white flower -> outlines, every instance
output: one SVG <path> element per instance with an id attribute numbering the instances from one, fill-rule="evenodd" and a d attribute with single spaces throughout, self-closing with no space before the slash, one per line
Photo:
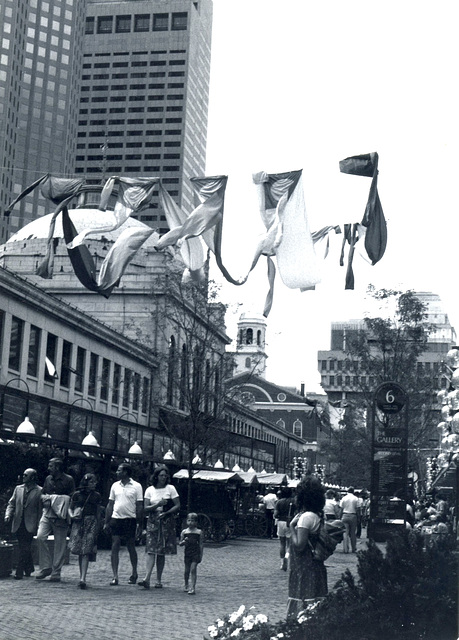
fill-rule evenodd
<path id="1" fill-rule="evenodd" d="M 212 638 L 216 638 L 218 636 L 218 632 L 216 628 L 214 629 L 216 630 L 209 631 L 209 636 Z"/>
<path id="2" fill-rule="evenodd" d="M 263 614 L 257 614 L 255 618 L 255 622 L 258 624 L 262 624 L 267 622 L 268 620 L 267 616 Z"/>
<path id="3" fill-rule="evenodd" d="M 224 626 L 224 621 L 220 619 L 217 619 L 217 627 L 220 627 Z"/>
<path id="4" fill-rule="evenodd" d="M 208 631 L 210 632 L 217 631 L 217 629 L 215 625 L 212 625 L 208 627 Z"/>
<path id="5" fill-rule="evenodd" d="M 299 617 L 298 618 L 298 622 L 299 624 L 303 624 L 308 618 L 305 616 L 301 616 Z"/>
<path id="6" fill-rule="evenodd" d="M 245 606 L 243 605 L 241 605 L 237 611 L 232 613 L 229 618 L 230 625 L 237 621 L 238 618 L 243 614 L 245 610 Z"/>
<path id="7" fill-rule="evenodd" d="M 235 629 L 230 635 L 235 637 L 239 635 L 241 631 L 241 629 L 239 628 Z"/>

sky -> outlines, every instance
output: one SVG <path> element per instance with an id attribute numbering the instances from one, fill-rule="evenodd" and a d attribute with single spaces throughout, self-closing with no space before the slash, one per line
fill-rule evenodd
<path id="1" fill-rule="evenodd" d="M 225 202 L 223 260 L 234 278 L 247 272 L 259 233 L 263 231 L 251 182 L 252 172 L 280 172 L 302 169 L 307 216 L 311 231 L 327 226 L 362 221 L 371 179 L 339 173 L 339 161 L 350 156 L 376 151 L 379 155 L 378 189 L 388 228 L 388 245 L 382 260 L 373 267 L 358 254 L 354 259 L 355 290 L 344 291 L 345 267 L 338 266 L 342 237 L 332 234 L 329 255 L 322 263 L 322 279 L 314 291 L 288 290 L 277 276 L 273 306 L 267 321 L 267 379 L 278 384 L 299 388 L 303 381 L 307 391 L 320 391 L 316 351 L 330 348 L 330 322 L 362 317 L 372 307 L 365 292 L 369 286 L 438 293 L 453 325 L 459 333 L 458 271 L 459 223 L 457 184 L 459 173 L 459 145 L 457 71 L 459 47 L 455 0 L 434 3 L 408 0 L 371 1 L 247 0 L 214 0 L 214 16 L 206 174 L 229 176 Z M 237 322 L 241 312 L 262 312 L 267 289 L 266 258 L 262 258 L 246 284 L 239 288 L 226 282 L 215 266 L 212 276 L 222 283 L 221 299 L 229 305 L 226 321 L 229 335 L 235 339 Z"/>

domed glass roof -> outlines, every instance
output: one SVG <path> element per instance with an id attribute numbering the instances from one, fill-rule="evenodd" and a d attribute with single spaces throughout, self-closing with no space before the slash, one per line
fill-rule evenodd
<path id="1" fill-rule="evenodd" d="M 92 229 L 113 224 L 113 211 L 103 211 L 93 208 L 69 209 L 70 217 L 78 232 L 90 228 Z M 53 214 L 49 214 L 38 218 L 26 225 L 13 235 L 7 242 L 7 244 L 31 239 L 47 239 L 49 234 L 49 228 Z M 126 228 L 133 227 L 148 227 L 144 223 L 129 217 L 126 222 L 116 230 L 111 232 L 105 232 L 88 236 L 87 240 L 101 239 L 103 238 L 109 241 L 115 241 Z M 56 221 L 54 237 L 63 239 L 62 216 L 59 215 Z M 153 233 L 146 241 L 143 247 L 156 244 L 158 240 L 158 233 Z"/>

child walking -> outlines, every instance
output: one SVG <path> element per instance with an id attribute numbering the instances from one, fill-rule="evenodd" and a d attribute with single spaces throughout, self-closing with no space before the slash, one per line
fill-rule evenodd
<path id="1" fill-rule="evenodd" d="M 201 562 L 203 553 L 203 531 L 197 528 L 197 523 L 198 517 L 196 513 L 189 513 L 187 517 L 187 528 L 182 531 L 180 537 L 179 545 L 185 547 L 184 552 L 184 557 L 185 567 L 184 578 L 185 582 L 184 591 L 191 595 L 195 595 L 195 590 L 197 574 L 197 565 Z"/>

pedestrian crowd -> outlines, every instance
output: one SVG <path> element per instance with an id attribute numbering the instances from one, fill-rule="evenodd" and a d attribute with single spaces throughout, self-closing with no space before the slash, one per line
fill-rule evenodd
<path id="1" fill-rule="evenodd" d="M 203 558 L 204 533 L 198 527 L 198 514 L 188 513 L 185 527 L 177 538 L 176 516 L 181 508 L 179 494 L 171 483 L 168 468 L 161 466 L 155 469 L 146 490 L 132 478 L 132 467 L 127 463 L 120 464 L 116 472 L 117 480 L 111 486 L 107 506 L 103 505 L 95 474 L 86 473 L 76 489 L 73 477 L 64 473 L 63 460 L 53 457 L 49 462 L 47 476 L 41 488 L 37 483 L 37 472 L 33 469 L 25 469 L 22 483 L 15 488 L 6 508 L 5 519 L 18 541 L 18 558 L 14 578 L 20 580 L 35 572 L 31 544 L 36 535 L 39 566 L 35 579 L 59 583 L 67 551 L 78 556 L 80 577 L 78 587 L 86 590 L 89 565 L 96 561 L 98 536 L 102 530 L 111 536 L 111 560 L 112 578 L 109 584 L 114 587 L 119 585 L 120 547 L 125 543 L 132 571 L 128 582 L 148 590 L 155 569 L 154 588 L 161 589 L 167 555 L 177 555 L 177 546 L 184 546 L 184 589 L 190 596 L 196 593 L 197 569 Z M 330 489 L 326 491 L 317 476 L 311 474 L 302 478 L 294 489 L 283 486 L 276 494 L 274 487 L 267 487 L 266 494 L 257 498 L 265 510 L 267 537 L 279 539 L 280 570 L 289 571 L 288 616 L 294 616 L 306 606 L 327 594 L 327 574 L 324 561 L 335 549 L 337 542 L 343 542 L 343 553 L 356 553 L 357 543 L 369 521 L 369 497 L 366 491 L 357 492 L 351 485 L 344 496 Z M 439 493 L 435 499 L 406 503 L 406 526 L 424 530 L 435 525 L 437 533 L 448 533 L 453 515 L 444 494 Z M 139 581 L 137 542 L 146 518 L 145 572 Z M 331 530 L 334 543 L 326 556 L 317 552 L 329 543 Z M 55 543 L 51 549 L 49 538 L 52 534 Z"/>
<path id="2" fill-rule="evenodd" d="M 162 588 L 162 578 L 166 556 L 177 554 L 177 545 L 184 546 L 184 589 L 191 595 L 195 594 L 198 567 L 203 555 L 203 532 L 197 527 L 197 513 L 188 514 L 185 528 L 177 542 L 175 517 L 180 509 L 180 500 L 176 489 L 170 482 L 169 473 L 166 467 L 158 467 L 150 477 L 150 485 L 144 493 L 141 484 L 133 480 L 131 466 L 125 462 L 117 467 L 117 481 L 111 485 L 108 503 L 104 509 L 101 494 L 97 490 L 97 477 L 90 472 L 84 475 L 76 490 L 73 477 L 64 473 L 63 460 L 54 457 L 48 463 L 48 474 L 42 487 L 37 484 L 37 472 L 33 469 L 26 469 L 23 474 L 23 483 L 15 487 L 5 512 L 5 518 L 18 542 L 18 557 L 14 577 L 17 581 L 30 576 L 35 570 L 31 546 L 35 536 L 37 542 L 39 570 L 34 577 L 38 580 L 61 581 L 61 573 L 68 550 L 78 556 L 80 579 L 78 585 L 79 589 L 86 589 L 88 568 L 97 559 L 97 539 L 102 530 L 111 536 L 111 565 L 113 576 L 109 584 L 114 587 L 119 585 L 119 573 L 120 548 L 123 542 L 128 550 L 131 572 L 128 582 L 144 589 L 150 589 L 150 577 L 156 565 L 156 588 Z M 143 579 L 138 582 L 138 560 L 136 541 L 142 530 L 144 517 L 146 517 L 145 573 Z M 54 546 L 50 545 L 49 536 L 53 536 Z"/>

